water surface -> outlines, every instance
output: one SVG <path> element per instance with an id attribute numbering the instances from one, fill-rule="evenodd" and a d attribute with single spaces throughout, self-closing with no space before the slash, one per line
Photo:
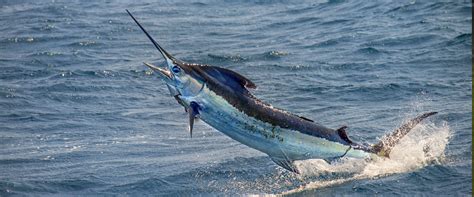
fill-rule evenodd
<path id="1" fill-rule="evenodd" d="M 238 194 L 371 195 L 414 195 L 418 194 L 467 195 L 472 192 L 472 114 L 472 24 L 472 6 L 470 1 L 439 2 L 423 1 L 304 1 L 294 2 L 274 0 L 248 1 L 129 1 L 110 2 L 48 1 L 0 1 L 0 156 L 0 195 L 17 194 L 39 195 L 60 194 L 105 194 L 165 195 Z M 257 84 L 256 96 L 276 106 L 310 118 L 328 127 L 349 126 L 348 133 L 355 141 L 374 143 L 382 136 L 396 128 L 405 120 L 427 111 L 440 112 L 412 132 L 394 152 L 392 159 L 371 162 L 346 160 L 330 165 L 317 160 L 298 162 L 304 175 L 296 176 L 275 165 L 268 157 L 229 138 L 201 122 L 196 123 L 193 138 L 189 138 L 186 112 L 169 96 L 165 85 L 143 65 L 143 61 L 161 64 L 163 59 L 126 13 L 125 9 L 131 10 L 163 47 L 180 59 L 228 68 L 243 74 Z"/>

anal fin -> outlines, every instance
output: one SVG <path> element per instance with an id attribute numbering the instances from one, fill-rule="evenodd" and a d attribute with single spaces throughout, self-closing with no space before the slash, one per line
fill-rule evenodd
<path id="1" fill-rule="evenodd" d="M 292 161 L 289 161 L 286 159 L 274 157 L 270 157 L 272 161 L 281 167 L 282 167 L 287 170 L 295 173 L 299 174 L 299 173 L 298 169 L 294 166 Z"/>

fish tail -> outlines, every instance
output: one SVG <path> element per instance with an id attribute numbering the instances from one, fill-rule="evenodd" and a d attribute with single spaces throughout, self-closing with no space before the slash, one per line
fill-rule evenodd
<path id="1" fill-rule="evenodd" d="M 382 140 L 376 144 L 372 146 L 370 152 L 374 153 L 380 156 L 386 157 L 388 158 L 393 147 L 395 147 L 403 137 L 407 135 L 411 130 L 423 120 L 435 114 L 437 114 L 437 112 L 430 112 L 421 115 L 412 119 L 404 124 L 393 132 L 389 134 L 382 138 Z"/>

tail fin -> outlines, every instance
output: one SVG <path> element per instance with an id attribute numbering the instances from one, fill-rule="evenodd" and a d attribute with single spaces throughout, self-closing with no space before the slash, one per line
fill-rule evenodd
<path id="1" fill-rule="evenodd" d="M 392 133 L 384 137 L 379 143 L 375 144 L 372 148 L 372 152 L 380 156 L 389 157 L 389 155 L 393 147 L 398 144 L 399 141 L 407 134 L 419 123 L 426 118 L 435 114 L 437 114 L 437 112 L 430 112 L 421 115 L 413 119 L 412 119 L 397 129 Z"/>

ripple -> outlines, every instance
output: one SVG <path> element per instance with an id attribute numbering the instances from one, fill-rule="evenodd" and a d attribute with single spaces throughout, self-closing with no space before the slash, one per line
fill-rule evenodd
<path id="1" fill-rule="evenodd" d="M 472 45 L 472 33 L 464 33 L 462 34 L 457 36 L 453 39 L 449 40 L 447 43 L 448 46 L 458 45 L 459 44 Z"/>
<path id="2" fill-rule="evenodd" d="M 35 41 L 35 38 L 33 37 L 14 37 L 12 38 L 8 38 L 3 40 L 2 43 L 8 43 L 6 42 L 15 43 L 30 43 Z"/>
<path id="3" fill-rule="evenodd" d="M 265 56 L 270 58 L 277 57 L 277 58 L 280 57 L 289 55 L 289 53 L 284 51 L 272 51 L 265 53 Z"/>
<path id="4" fill-rule="evenodd" d="M 388 38 L 372 41 L 366 45 L 373 47 L 379 46 L 380 47 L 393 47 L 414 46 L 418 46 L 431 43 L 433 41 L 442 40 L 442 37 L 438 36 L 439 35 L 427 34 L 424 34 L 420 35 L 413 35 L 401 37 L 392 38 Z"/>
<path id="5" fill-rule="evenodd" d="M 359 49 L 358 48 L 357 53 L 360 53 L 368 55 L 379 55 L 384 53 L 384 52 L 373 47 L 367 47 L 363 48 Z"/>

